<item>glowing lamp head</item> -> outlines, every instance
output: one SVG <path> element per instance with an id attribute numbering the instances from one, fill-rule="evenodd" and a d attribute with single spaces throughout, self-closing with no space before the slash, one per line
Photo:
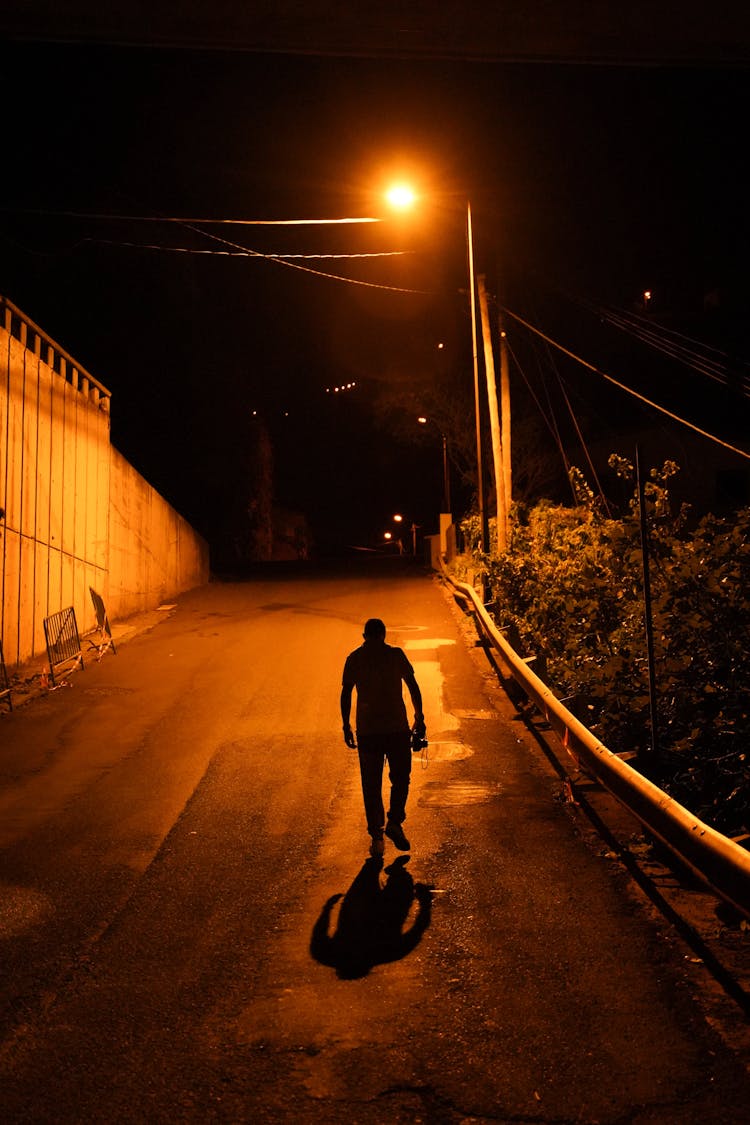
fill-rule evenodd
<path id="1" fill-rule="evenodd" d="M 398 210 L 405 210 L 410 208 L 416 200 L 416 196 L 414 190 L 407 184 L 403 183 L 394 184 L 386 193 L 386 198 L 390 206 Z"/>

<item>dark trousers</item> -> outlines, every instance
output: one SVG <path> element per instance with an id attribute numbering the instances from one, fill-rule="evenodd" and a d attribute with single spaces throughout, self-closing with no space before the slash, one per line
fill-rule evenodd
<path id="1" fill-rule="evenodd" d="M 362 788 L 368 833 L 374 838 L 381 837 L 384 829 L 385 815 L 382 793 L 382 779 L 384 763 L 388 760 L 391 789 L 388 820 L 399 825 L 407 818 L 405 809 L 409 788 L 411 765 L 411 740 L 409 731 L 386 734 L 358 736 L 358 748 Z"/>

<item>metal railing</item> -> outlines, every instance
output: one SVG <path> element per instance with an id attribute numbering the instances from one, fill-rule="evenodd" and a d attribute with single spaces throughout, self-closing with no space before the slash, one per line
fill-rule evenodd
<path id="1" fill-rule="evenodd" d="M 443 571 L 443 576 L 475 619 L 479 631 L 499 653 L 513 677 L 561 739 L 563 746 L 584 772 L 598 781 L 627 809 L 637 818 L 651 836 L 657 839 L 717 896 L 730 904 L 746 918 L 750 918 L 750 854 L 741 846 L 703 822 L 605 746 L 557 699 L 549 688 L 512 647 L 491 619 L 474 587 L 455 580 Z"/>
<path id="2" fill-rule="evenodd" d="M 59 673 L 67 674 L 75 669 L 84 667 L 82 649 L 76 620 L 74 607 L 71 606 L 49 616 L 43 621 L 49 665 L 49 676 L 53 685 L 57 684 L 56 677 Z"/>
<path id="3" fill-rule="evenodd" d="M 66 351 L 51 339 L 45 332 L 10 301 L 0 294 L 0 325 L 26 348 L 48 365 L 52 370 L 82 394 L 93 402 L 105 413 L 109 413 L 111 392 L 84 368 Z"/>

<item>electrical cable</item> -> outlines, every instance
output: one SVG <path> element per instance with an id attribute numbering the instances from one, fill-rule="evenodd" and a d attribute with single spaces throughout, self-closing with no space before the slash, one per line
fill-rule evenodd
<path id="1" fill-rule="evenodd" d="M 628 333 L 638 340 L 689 367 L 697 373 L 725 386 L 729 385 L 729 377 L 725 365 L 719 364 L 691 349 L 687 349 L 663 336 L 656 331 L 633 323 L 621 316 L 603 310 L 598 314 L 607 323 Z M 747 394 L 748 379 L 742 378 L 743 394 Z"/>
<path id="2" fill-rule="evenodd" d="M 188 219 L 170 216 L 124 216 L 64 211 L 33 211 L 21 209 L 21 213 L 55 215 L 76 218 L 98 219 L 109 221 L 162 222 L 182 225 L 198 234 L 231 247 L 238 252 L 237 256 L 260 257 L 291 268 L 348 284 L 388 291 L 425 295 L 429 295 L 429 291 L 406 287 L 381 284 L 347 277 L 313 269 L 288 259 L 293 256 L 281 256 L 255 251 L 201 229 L 195 223 L 257 226 L 295 226 L 356 224 L 382 222 L 378 217 L 346 217 L 331 219 L 253 220 L 216 219 Z M 86 239 L 82 241 L 95 241 L 108 242 L 109 240 Z"/>
<path id="3" fill-rule="evenodd" d="M 547 361 L 555 377 L 560 392 L 572 422 L 589 468 L 589 472 L 598 490 L 600 499 L 605 512 L 610 516 L 610 511 L 607 499 L 591 456 L 584 436 L 558 368 L 547 346 L 546 351 Z M 575 500 L 575 488 L 570 480 L 570 464 L 565 454 L 562 440 L 558 431 L 556 436 L 573 494 Z M 555 416 L 548 389 L 542 374 L 542 379 L 553 419 Z M 492 298 L 495 308 L 500 308 L 497 296 L 493 294 Z M 555 418 L 555 427 L 557 430 L 557 423 Z M 540 363 L 540 374 L 542 372 Z"/>
<path id="4" fill-rule="evenodd" d="M 552 412 L 552 418 L 548 417 L 542 404 L 531 382 L 514 351 L 510 343 L 506 338 L 506 344 L 508 351 L 532 398 L 557 447 L 565 470 L 566 478 L 570 484 L 569 476 L 570 466 L 559 432 L 553 408 L 548 396 L 548 404 Z M 547 388 L 542 375 L 542 382 Z"/>
<path id="5" fill-rule="evenodd" d="M 413 254 L 414 251 L 395 251 L 340 253 L 285 253 L 257 252 L 249 249 L 239 250 L 213 250 L 142 243 L 120 240 L 86 237 L 78 245 L 88 242 L 92 243 L 140 249 L 201 255 L 233 257 L 248 257 L 259 256 L 269 259 L 348 259 L 394 257 Z"/>
<path id="6" fill-rule="evenodd" d="M 536 406 L 542 418 L 553 437 L 558 447 L 564 462 L 565 462 L 565 454 L 560 442 L 558 432 L 553 420 L 548 417 L 540 400 L 531 382 L 514 351 L 510 342 L 506 340 L 508 351 Z"/>
<path id="7" fill-rule="evenodd" d="M 276 257 L 270 257 L 259 251 L 250 250 L 236 243 L 209 232 L 203 231 L 187 222 L 183 222 L 183 226 L 202 236 L 241 251 L 249 256 L 267 259 L 277 264 L 304 272 L 358 286 L 398 292 L 426 295 L 428 291 L 399 287 L 364 281 L 313 269 L 295 262 Z"/>
<path id="8" fill-rule="evenodd" d="M 192 224 L 204 224 L 254 226 L 301 226 L 379 223 L 382 219 L 375 217 L 353 217 L 275 220 L 196 218 L 188 218 L 169 216 L 141 215 L 118 215 L 57 210 L 14 208 L 2 208 L 2 210 L 18 214 L 43 215 L 50 216 L 108 221 L 145 222 L 161 222 L 187 225 Z"/>
<path id="9" fill-rule="evenodd" d="M 599 493 L 599 497 L 608 516 L 610 512 L 608 502 L 576 414 L 574 410 L 563 379 L 551 353 L 548 344 L 545 344 L 548 363 L 554 374 L 559 389 L 578 438 L 591 475 Z M 571 483 L 572 490 L 575 497 L 575 488 Z"/>
<path id="10" fill-rule="evenodd" d="M 611 514 L 604 490 L 601 483 L 576 415 L 574 411 L 562 379 L 555 365 L 552 365 L 558 380 L 558 384 L 583 450 L 591 474 L 598 490 L 599 496 L 607 516 L 611 518 Z"/>
<path id="11" fill-rule="evenodd" d="M 750 460 L 750 453 L 731 444 L 690 422 L 636 391 L 599 368 L 578 356 L 509 309 L 505 308 L 502 310 L 515 321 L 575 361 L 626 393 L 675 421 L 689 428 L 711 441 L 737 454 L 746 459 Z"/>
<path id="12" fill-rule="evenodd" d="M 187 222 L 183 222 L 183 226 L 202 236 L 241 251 L 252 257 L 266 258 L 274 263 L 304 272 L 354 285 L 392 291 L 426 295 L 427 291 L 387 285 L 364 281 L 313 269 L 295 262 L 276 257 L 270 257 L 259 251 L 250 250 L 236 243 L 201 229 Z"/>
<path id="13" fill-rule="evenodd" d="M 733 360 L 726 352 L 631 312 L 599 305 L 573 297 L 574 301 L 611 326 L 628 333 L 641 342 L 689 367 L 697 373 L 725 386 L 731 386 L 733 382 L 738 383 L 742 394 L 750 398 L 750 364 L 742 360 Z M 732 362 L 744 370 L 738 371 L 734 379 L 728 370 Z"/>
<path id="14" fill-rule="evenodd" d="M 546 378 L 542 359 L 534 341 L 534 354 L 537 362 L 537 366 L 542 383 L 545 397 L 552 422 L 557 443 L 562 456 L 566 474 L 569 478 L 571 463 L 567 455 L 556 413 L 555 407 L 552 400 L 548 383 Z"/>
<path id="15" fill-rule="evenodd" d="M 522 368 L 506 336 L 506 345 L 533 399 L 557 446 L 568 481 L 575 501 L 575 494 L 569 477 L 571 465 L 567 456 L 558 425 L 554 406 L 552 402 L 541 362 L 535 344 L 533 346 L 533 351 L 546 399 L 549 416 L 545 411 L 525 372 Z M 497 296 L 493 293 L 492 301 L 496 310 L 500 308 Z"/>

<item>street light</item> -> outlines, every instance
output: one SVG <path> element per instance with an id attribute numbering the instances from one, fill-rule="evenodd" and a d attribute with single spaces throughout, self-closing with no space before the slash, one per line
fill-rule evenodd
<path id="1" fill-rule="evenodd" d="M 412 553 L 416 558 L 416 534 L 420 525 L 418 525 L 412 520 L 410 527 L 412 538 Z M 404 516 L 399 513 L 395 513 L 392 518 L 394 522 L 400 525 L 404 520 Z M 403 542 L 400 535 L 399 536 L 398 541 L 400 549 L 400 553 L 403 553 Z"/>
<path id="2" fill-rule="evenodd" d="M 407 183 L 395 183 L 386 193 L 386 198 L 391 206 L 398 210 L 405 210 L 410 208 L 416 201 L 416 195 L 413 189 Z"/>
<path id="3" fill-rule="evenodd" d="M 444 512 L 451 513 L 450 483 L 447 453 L 447 444 L 446 435 L 441 432 L 443 463 L 443 470 Z M 426 416 L 419 416 L 416 421 L 422 425 L 426 425 L 429 420 Z"/>
<path id="4" fill-rule="evenodd" d="M 467 199 L 467 243 L 469 286 L 469 295 L 471 318 L 474 393 L 477 461 L 477 500 L 480 530 L 479 548 L 481 552 L 489 548 L 489 537 L 484 502 L 484 492 L 482 462 L 481 419 L 479 383 L 478 348 L 476 313 L 473 234 L 471 204 Z"/>
<path id="5" fill-rule="evenodd" d="M 479 511 L 480 533 L 479 548 L 483 551 L 489 548 L 489 534 L 487 516 L 485 511 L 482 463 L 481 421 L 478 354 L 478 340 L 476 310 L 473 233 L 471 203 L 467 199 L 466 208 L 466 227 L 468 266 L 469 294 L 471 321 L 473 371 L 477 460 L 477 503 Z M 410 208 L 416 201 L 417 195 L 406 182 L 400 182 L 393 185 L 386 193 L 386 199 L 394 209 L 403 210 Z"/>

